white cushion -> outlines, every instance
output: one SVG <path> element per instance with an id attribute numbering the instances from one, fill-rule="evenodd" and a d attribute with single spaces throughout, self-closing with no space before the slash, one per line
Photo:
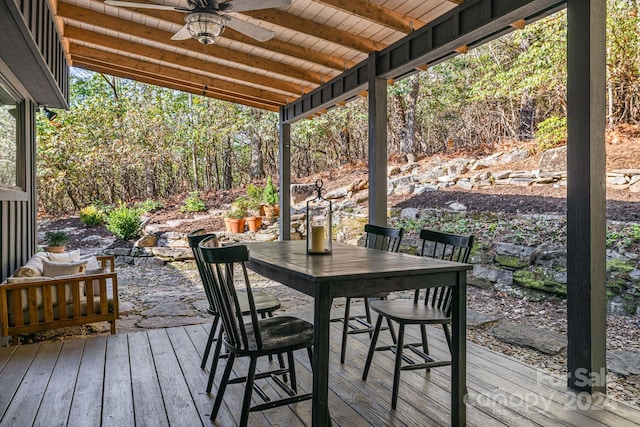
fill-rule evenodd
<path id="1" fill-rule="evenodd" d="M 66 276 L 80 273 L 84 273 L 86 269 L 87 261 L 67 262 L 55 262 L 51 261 L 43 260 L 43 276 L 52 277 Z"/>
<path id="2" fill-rule="evenodd" d="M 53 253 L 47 252 L 47 257 L 49 261 L 58 262 L 75 262 L 80 261 L 80 250 L 75 250 L 67 252 L 59 253 Z"/>
<path id="3" fill-rule="evenodd" d="M 82 255 L 84 256 L 80 256 L 79 260 L 82 261 L 87 261 L 87 264 L 86 269 L 89 270 L 95 270 L 101 268 L 101 266 L 97 259 L 95 255 Z M 99 273 L 91 273 L 94 274 L 101 274 Z M 86 274 L 92 274 L 90 273 L 86 272 L 88 273 Z"/>

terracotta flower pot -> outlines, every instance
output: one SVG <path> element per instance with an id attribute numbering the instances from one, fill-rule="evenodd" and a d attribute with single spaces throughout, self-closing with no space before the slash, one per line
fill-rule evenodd
<path id="1" fill-rule="evenodd" d="M 231 232 L 236 233 L 243 233 L 244 231 L 246 221 L 243 217 L 243 219 L 237 219 L 229 218 L 229 224 L 231 228 Z"/>
<path id="2" fill-rule="evenodd" d="M 254 232 L 258 231 L 261 228 L 262 224 L 262 217 L 260 216 L 256 216 L 252 217 L 248 217 L 247 216 L 246 221 L 249 228 L 249 231 Z"/>
<path id="3" fill-rule="evenodd" d="M 265 206 L 265 216 L 268 218 L 275 218 L 279 217 L 279 206 Z"/>
<path id="4" fill-rule="evenodd" d="M 232 230 L 230 223 L 230 218 L 224 218 L 225 227 L 227 232 L 231 232 Z"/>
<path id="5" fill-rule="evenodd" d="M 45 252 L 56 253 L 64 253 L 65 249 L 65 246 L 48 246 L 44 247 L 44 249 Z"/>

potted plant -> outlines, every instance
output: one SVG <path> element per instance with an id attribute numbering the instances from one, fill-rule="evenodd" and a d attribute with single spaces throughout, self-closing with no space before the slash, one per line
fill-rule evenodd
<path id="1" fill-rule="evenodd" d="M 245 218 L 247 213 L 246 209 L 238 208 L 233 209 L 227 214 L 228 222 L 231 228 L 231 232 L 236 233 L 240 233 L 244 232 L 244 229 L 246 221 Z"/>
<path id="2" fill-rule="evenodd" d="M 247 195 L 248 197 L 247 202 L 248 216 L 246 217 L 246 221 L 250 232 L 255 232 L 261 228 L 263 220 L 260 210 L 262 206 L 262 198 L 263 190 L 259 188 L 252 184 L 247 185 Z"/>
<path id="3" fill-rule="evenodd" d="M 265 216 L 271 218 L 279 216 L 279 196 L 277 188 L 273 184 L 271 177 L 268 177 L 263 193 L 262 199 L 265 204 Z"/>
<path id="4" fill-rule="evenodd" d="M 45 238 L 48 244 L 48 245 L 44 247 L 45 252 L 60 253 L 64 252 L 65 248 L 64 244 L 69 241 L 69 237 L 67 233 L 61 230 L 53 230 L 45 232 Z"/>

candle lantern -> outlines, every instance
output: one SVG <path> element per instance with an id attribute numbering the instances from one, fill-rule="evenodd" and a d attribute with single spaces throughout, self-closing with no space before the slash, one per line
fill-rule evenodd
<path id="1" fill-rule="evenodd" d="M 332 233 L 332 202 L 323 198 L 321 193 L 323 184 L 321 179 L 316 182 L 316 198 L 307 202 L 307 217 L 306 221 L 307 237 L 307 254 L 331 254 L 332 250 L 331 231 Z"/>

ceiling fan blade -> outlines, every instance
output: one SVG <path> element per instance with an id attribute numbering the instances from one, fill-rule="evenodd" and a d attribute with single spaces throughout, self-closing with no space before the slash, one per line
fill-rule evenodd
<path id="1" fill-rule="evenodd" d="M 184 40 L 188 39 L 192 37 L 191 34 L 188 29 L 188 24 L 185 24 L 182 28 L 175 33 L 171 38 L 171 40 Z"/>
<path id="2" fill-rule="evenodd" d="M 271 8 L 287 7 L 291 4 L 291 0 L 231 0 L 227 2 L 231 7 L 230 12 L 238 12 Z"/>
<path id="3" fill-rule="evenodd" d="M 271 39 L 275 36 L 274 32 L 261 27 L 251 23 L 240 20 L 230 16 L 226 16 L 225 18 L 228 19 L 226 26 L 231 28 L 248 36 L 256 40 L 263 42 L 267 41 Z"/>
<path id="4" fill-rule="evenodd" d="M 187 9 L 173 6 L 156 4 L 146 3 L 140 3 L 123 1 L 113 0 L 105 0 L 105 4 L 110 6 L 125 7 L 145 9 L 152 9 L 178 11 L 190 11 Z"/>

